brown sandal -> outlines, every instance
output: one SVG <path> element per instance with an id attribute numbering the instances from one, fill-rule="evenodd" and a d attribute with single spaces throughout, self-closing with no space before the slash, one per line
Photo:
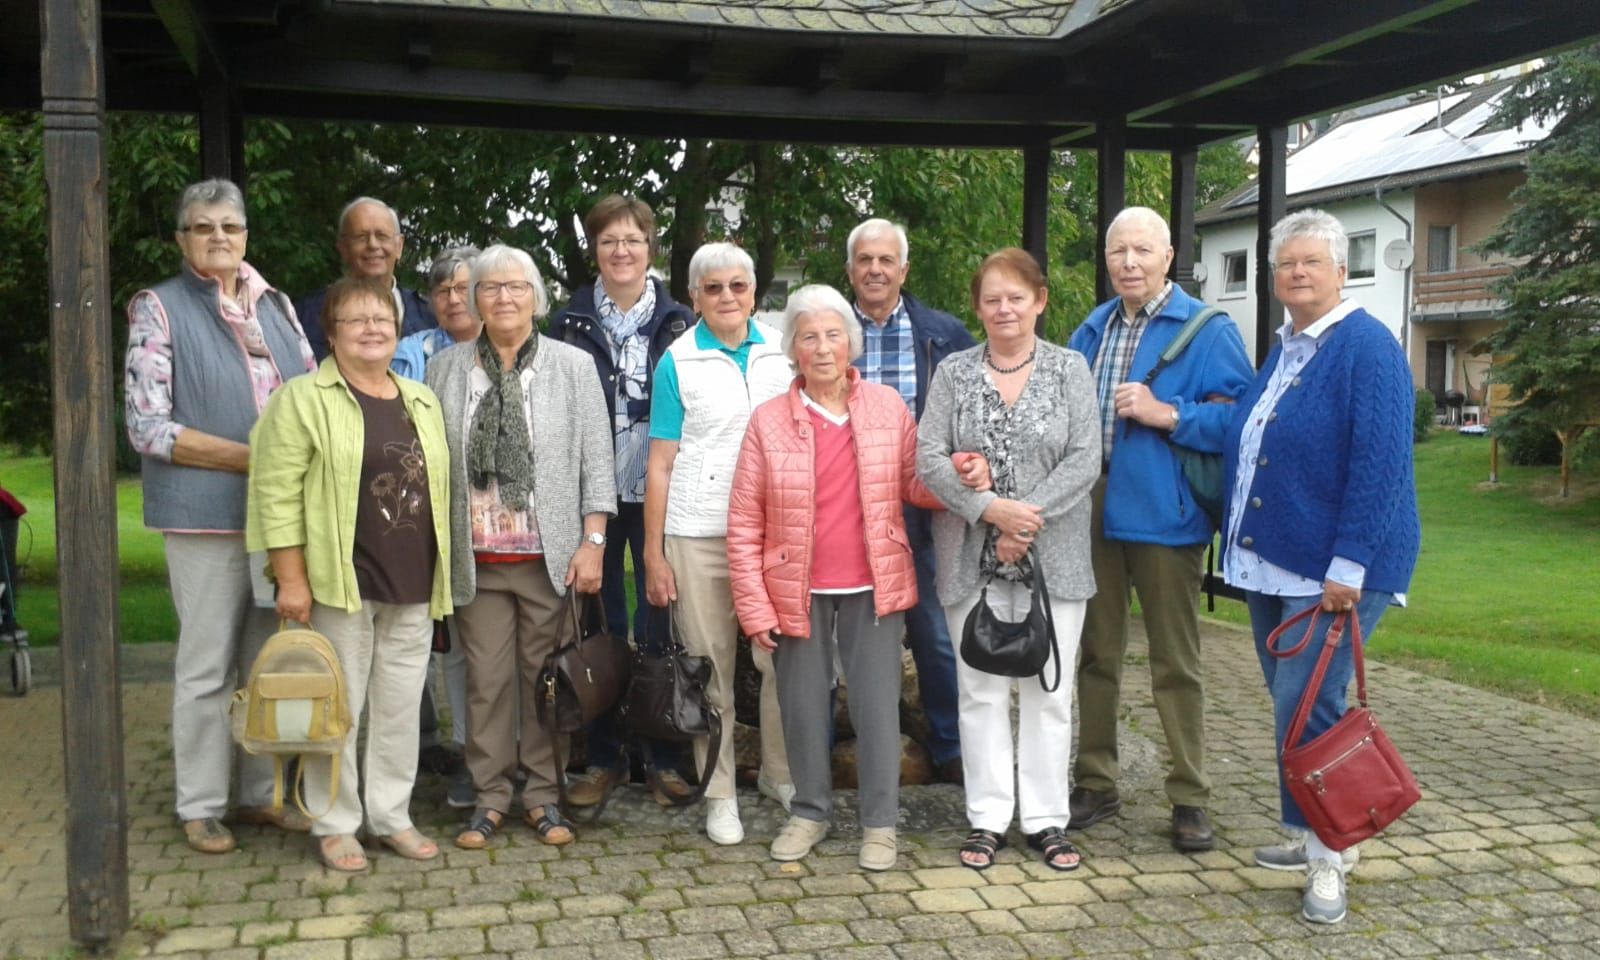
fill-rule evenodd
<path id="1" fill-rule="evenodd" d="M 503 817 L 499 812 L 486 808 L 477 808 L 468 822 L 456 836 L 454 841 L 457 847 L 464 849 L 482 849 L 488 846 L 501 825 Z"/>
<path id="2" fill-rule="evenodd" d="M 533 809 L 526 813 L 525 820 L 534 830 L 542 843 L 553 846 L 563 846 L 575 841 L 576 835 L 569 823 L 562 816 L 558 808 L 548 805 L 536 808 L 537 817 Z"/>

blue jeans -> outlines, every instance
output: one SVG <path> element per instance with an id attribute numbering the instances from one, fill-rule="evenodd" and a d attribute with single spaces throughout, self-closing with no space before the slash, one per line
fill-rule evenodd
<path id="1" fill-rule="evenodd" d="M 930 511 L 908 505 L 903 509 L 908 538 L 915 562 L 919 600 L 916 606 L 906 611 L 906 636 L 917 670 L 920 700 L 928 726 L 930 742 L 926 745 L 933 763 L 937 765 L 961 758 L 955 651 L 935 584 L 935 559 L 931 536 Z"/>
<path id="2" fill-rule="evenodd" d="M 1317 616 L 1313 638 L 1297 655 L 1283 660 L 1267 652 L 1267 639 L 1276 627 L 1308 607 L 1319 604 L 1322 596 L 1281 597 L 1246 591 L 1246 597 L 1256 649 L 1274 707 L 1276 755 L 1281 754 L 1283 742 L 1321 653 L 1323 639 L 1334 618 L 1330 613 Z M 1347 707 L 1347 691 L 1354 669 L 1348 633 L 1334 652 L 1321 687 L 1314 702 L 1300 742 L 1305 743 L 1331 728 L 1343 715 Z M 1364 641 L 1370 638 L 1391 601 L 1392 594 L 1376 591 L 1363 591 L 1356 607 Z M 1279 769 L 1280 796 L 1283 825 L 1294 828 L 1309 829 L 1304 817 L 1283 784 L 1280 764 Z M 1304 635 L 1304 625 L 1296 625 L 1279 645 L 1279 649 L 1292 648 Z"/>
<path id="3" fill-rule="evenodd" d="M 607 540 L 602 571 L 601 601 L 608 625 L 613 632 L 626 631 L 630 622 L 635 645 L 645 653 L 660 654 L 665 644 L 665 637 L 653 635 L 647 624 L 648 605 L 645 601 L 645 588 L 643 503 L 618 501 L 616 515 L 607 522 Z M 587 763 L 590 767 L 610 768 L 618 763 L 622 754 L 624 732 L 615 710 L 595 719 L 586 727 Z M 629 618 L 625 583 L 625 551 L 632 554 L 636 603 L 633 617 Z M 660 753 L 666 766 L 671 767 L 674 754 L 670 746 L 651 743 L 652 752 Z"/>

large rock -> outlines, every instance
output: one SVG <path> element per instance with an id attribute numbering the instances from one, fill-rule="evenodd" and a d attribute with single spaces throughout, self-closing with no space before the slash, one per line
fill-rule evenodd
<path id="1" fill-rule="evenodd" d="M 932 764 L 922 746 L 908 736 L 901 735 L 900 783 L 904 786 L 927 784 L 932 781 Z M 855 789 L 859 786 L 856 748 L 857 740 L 840 741 L 835 745 L 832 755 L 832 776 L 835 789 Z"/>

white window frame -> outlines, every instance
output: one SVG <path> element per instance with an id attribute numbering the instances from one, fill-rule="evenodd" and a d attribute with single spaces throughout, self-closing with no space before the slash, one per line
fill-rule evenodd
<path id="1" fill-rule="evenodd" d="M 1353 249 L 1358 239 L 1372 239 L 1372 250 L 1371 265 L 1369 272 L 1358 275 L 1347 261 L 1347 282 L 1375 282 L 1378 254 L 1376 243 L 1376 233 L 1375 229 L 1353 232 L 1347 236 Z"/>
<path id="2" fill-rule="evenodd" d="M 1222 253 L 1221 279 L 1221 296 L 1245 296 L 1249 291 L 1249 267 L 1248 250 L 1236 250 Z M 1243 264 L 1243 278 L 1237 287 L 1232 286 L 1230 266 L 1236 260 Z"/>

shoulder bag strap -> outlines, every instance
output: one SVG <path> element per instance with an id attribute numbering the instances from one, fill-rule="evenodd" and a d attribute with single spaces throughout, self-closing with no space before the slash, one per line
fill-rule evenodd
<path id="1" fill-rule="evenodd" d="M 681 798 L 675 798 L 665 792 L 661 787 L 660 777 L 653 758 L 647 766 L 649 786 L 656 795 L 667 798 L 673 806 L 687 806 L 699 802 L 703 797 L 719 754 L 722 741 L 722 725 L 720 713 L 707 702 L 706 711 L 711 729 L 707 753 L 707 769 L 697 777 L 699 781 L 691 793 Z M 668 613 L 669 635 L 669 648 L 666 656 L 675 657 L 687 654 L 675 616 L 677 607 L 675 602 Z M 691 739 L 688 743 L 691 757 L 693 756 L 693 744 Z"/>
<path id="2" fill-rule="evenodd" d="M 1157 362 L 1142 381 L 1147 387 L 1155 378 L 1162 371 L 1183 352 L 1213 315 L 1223 312 L 1219 307 L 1208 305 L 1187 320 L 1173 339 L 1162 352 Z"/>
<path id="3" fill-rule="evenodd" d="M 1028 550 L 1032 560 L 1033 593 L 1035 598 L 1041 600 L 1051 648 L 1051 658 L 1055 664 L 1055 675 L 1053 684 L 1046 684 L 1044 678 L 1044 669 L 1041 668 L 1038 678 L 1044 693 L 1054 693 L 1060 687 L 1062 672 L 1062 664 L 1050 598 L 1037 550 L 1031 545 Z"/>
<path id="4" fill-rule="evenodd" d="M 1285 753 L 1298 744 L 1313 705 L 1322 686 L 1334 652 L 1341 641 L 1346 622 L 1351 619 L 1347 613 L 1336 614 L 1326 634 L 1324 643 L 1319 655 L 1317 663 L 1299 702 L 1295 715 L 1286 734 L 1282 749 Z M 1296 650 L 1303 648 L 1306 641 L 1302 641 Z M 1313 614 L 1310 622 L 1314 625 L 1316 618 Z M 1275 656 L 1286 656 L 1290 654 L 1280 654 L 1274 651 Z M 1320 610 L 1319 606 L 1312 606 L 1310 610 Z M 1312 628 L 1308 626 L 1307 641 Z M 1359 664 L 1360 655 L 1357 651 L 1356 656 Z M 1364 678 L 1361 685 L 1364 694 Z"/>

